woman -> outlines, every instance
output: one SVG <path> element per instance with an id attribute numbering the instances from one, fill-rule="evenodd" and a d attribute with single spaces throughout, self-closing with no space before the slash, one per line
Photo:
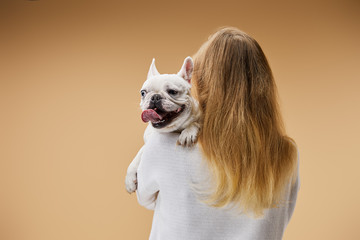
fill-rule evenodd
<path id="1" fill-rule="evenodd" d="M 277 91 L 270 67 L 264 54 L 257 42 L 246 34 L 235 28 L 223 28 L 211 35 L 194 56 L 193 94 L 198 101 L 202 116 L 200 121 L 201 129 L 198 138 L 198 144 L 189 150 L 176 145 L 178 133 L 164 134 L 154 132 L 146 144 L 138 171 L 138 187 L 137 196 L 140 204 L 154 211 L 153 222 L 150 239 L 172 240 L 209 239 L 281 239 L 284 231 L 293 213 L 300 184 L 299 180 L 298 151 L 295 143 L 285 132 L 277 100 Z"/>

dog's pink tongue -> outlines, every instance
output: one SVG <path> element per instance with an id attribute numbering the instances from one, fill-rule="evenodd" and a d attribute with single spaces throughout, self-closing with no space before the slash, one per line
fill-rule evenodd
<path id="1" fill-rule="evenodd" d="M 155 122 L 162 120 L 162 117 L 158 114 L 152 109 L 147 109 L 142 112 L 141 117 L 144 122 L 150 122 L 148 121 Z"/>

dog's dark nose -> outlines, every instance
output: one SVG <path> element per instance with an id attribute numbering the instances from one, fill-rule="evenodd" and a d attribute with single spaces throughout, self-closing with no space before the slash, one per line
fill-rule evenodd
<path id="1" fill-rule="evenodd" d="M 155 102 L 153 103 L 160 101 L 162 98 L 160 94 L 154 94 L 151 98 L 151 102 Z"/>

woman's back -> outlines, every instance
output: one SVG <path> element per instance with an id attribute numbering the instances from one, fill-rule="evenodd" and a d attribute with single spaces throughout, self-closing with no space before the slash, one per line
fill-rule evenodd
<path id="1" fill-rule="evenodd" d="M 218 208 L 212 207 L 200 201 L 193 189 L 194 184 L 205 186 L 210 186 L 211 181 L 210 172 L 203 158 L 199 145 L 187 149 L 175 144 L 180 134 L 172 133 L 160 133 L 154 132 L 149 138 L 145 144 L 141 162 L 138 171 L 138 185 L 137 196 L 140 204 L 154 211 L 153 221 L 150 239 L 180 240 L 203 239 L 209 240 L 214 239 L 222 239 L 226 240 L 239 239 L 259 240 L 269 239 L 273 240 L 282 238 L 285 228 L 293 213 L 300 184 L 298 173 L 295 183 L 290 190 L 291 183 L 287 184 L 289 190 L 284 197 L 284 204 L 280 207 L 264 211 L 264 217 L 260 219 L 255 219 L 239 213 L 235 209 Z"/>

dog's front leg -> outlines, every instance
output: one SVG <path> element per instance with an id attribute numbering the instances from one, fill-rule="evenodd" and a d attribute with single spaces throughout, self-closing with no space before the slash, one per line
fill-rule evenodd
<path id="1" fill-rule="evenodd" d="M 141 160 L 141 157 L 143 150 L 144 145 L 138 152 L 137 154 L 129 166 L 127 170 L 127 173 L 125 181 L 126 187 L 127 192 L 131 193 L 135 191 L 137 188 L 137 170 Z"/>
<path id="2" fill-rule="evenodd" d="M 197 141 L 197 137 L 200 127 L 200 126 L 197 122 L 193 122 L 186 128 L 182 131 L 177 142 L 178 146 L 179 145 L 190 147 L 193 146 L 196 142 Z"/>

